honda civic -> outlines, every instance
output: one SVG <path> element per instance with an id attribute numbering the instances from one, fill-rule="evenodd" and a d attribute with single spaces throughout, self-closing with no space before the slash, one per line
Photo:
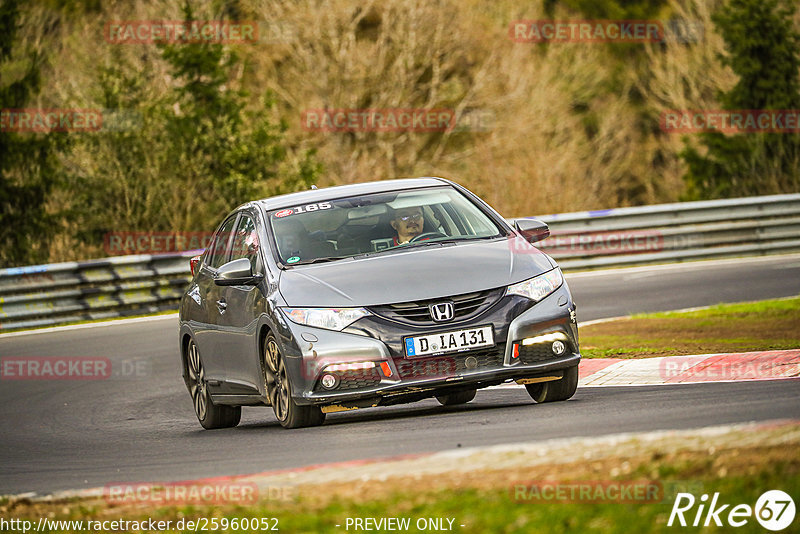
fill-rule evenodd
<path id="1" fill-rule="evenodd" d="M 220 223 L 203 255 L 191 258 L 192 280 L 180 302 L 179 341 L 183 377 L 200 424 L 207 429 L 237 426 L 243 406 L 270 406 L 283 428 L 322 425 L 328 412 L 407 403 L 433 397 L 445 406 L 469 403 L 480 389 L 510 382 L 522 384 L 536 403 L 568 400 L 576 391 L 580 358 L 575 303 L 555 261 L 532 244 L 549 236 L 547 224 L 534 219 L 518 219 L 510 224 L 480 198 L 458 184 L 441 178 L 416 178 L 320 188 L 249 202 L 235 209 Z"/>

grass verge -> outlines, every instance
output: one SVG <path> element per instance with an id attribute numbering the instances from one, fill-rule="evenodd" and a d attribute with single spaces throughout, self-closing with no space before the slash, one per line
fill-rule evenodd
<path id="1" fill-rule="evenodd" d="M 282 532 L 358 532 L 348 524 L 348 518 L 408 518 L 411 532 L 431 531 L 429 519 L 440 520 L 444 530 L 467 533 L 504 532 L 669 532 L 677 529 L 666 525 L 678 492 L 689 492 L 699 501 L 701 495 L 719 493 L 719 504 L 754 506 L 762 493 L 777 488 L 796 498 L 800 493 L 800 426 L 796 421 L 706 434 L 665 436 L 660 438 L 632 436 L 616 440 L 613 450 L 596 441 L 564 445 L 571 453 L 566 455 L 555 443 L 544 461 L 537 462 L 536 453 L 511 462 L 494 452 L 492 468 L 463 468 L 436 474 L 393 472 L 386 478 L 364 477 L 354 480 L 300 485 L 292 500 L 277 502 L 262 501 L 250 506 L 111 506 L 101 499 L 52 502 L 0 501 L 0 517 L 28 518 L 35 523 L 42 516 L 60 520 L 98 521 L 123 518 L 130 520 L 197 520 L 232 525 L 234 520 L 266 518 Z M 645 498 L 615 498 L 607 488 L 645 483 L 658 488 Z M 561 488 L 588 487 L 594 490 L 585 498 L 564 498 L 543 488 Z M 753 516 L 736 532 L 765 532 Z M 676 530 L 714 532 L 731 530 L 727 525 L 720 528 L 680 528 Z M 699 507 L 695 506 L 685 516 L 691 524 Z M 231 526 L 212 530 L 223 532 L 242 531 Z M 57 532 L 76 532 L 80 529 L 63 528 Z"/>
<path id="2" fill-rule="evenodd" d="M 766 300 L 752 303 L 722 304 L 695 311 L 640 314 L 628 318 L 582 327 L 580 331 L 581 353 L 584 358 L 631 358 L 699 354 L 742 352 L 800 348 L 800 296 L 789 299 Z"/>

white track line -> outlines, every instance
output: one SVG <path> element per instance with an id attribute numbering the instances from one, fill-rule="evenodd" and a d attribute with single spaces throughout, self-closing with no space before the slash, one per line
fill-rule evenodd
<path id="1" fill-rule="evenodd" d="M 705 268 L 716 267 L 729 264 L 738 265 L 745 263 L 761 263 L 766 262 L 773 263 L 778 260 L 787 259 L 795 259 L 800 260 L 800 254 L 793 253 L 791 254 L 780 254 L 752 257 L 730 258 L 711 260 L 701 260 L 676 263 L 648 265 L 643 266 L 614 268 L 591 270 L 582 270 L 578 272 L 567 272 L 563 274 L 567 279 L 589 277 L 594 276 L 656 271 L 680 269 L 690 269 L 694 270 Z"/>
<path id="2" fill-rule="evenodd" d="M 122 318 L 105 321 L 59 326 L 49 327 L 31 330 L 26 330 L 0 334 L 0 339 L 11 337 L 39 334 L 53 333 L 91 328 L 112 326 L 168 320 L 177 320 L 178 312 L 163 315 L 127 318 Z"/>

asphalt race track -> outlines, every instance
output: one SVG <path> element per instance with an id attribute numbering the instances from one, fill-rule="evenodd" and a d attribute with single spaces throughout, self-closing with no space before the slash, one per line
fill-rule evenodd
<path id="1" fill-rule="evenodd" d="M 610 432 L 692 428 L 710 425 L 800 417 L 799 380 L 607 388 L 581 388 L 569 402 L 536 406 L 521 388 L 501 388 L 481 391 L 470 405 L 443 408 L 434 399 L 409 405 L 329 415 L 323 427 L 287 431 L 281 428 L 268 408 L 245 408 L 239 428 L 204 432 L 196 421 L 189 396 L 180 378 L 175 316 L 31 334 L 0 336 L 0 356 L 88 356 L 109 358 L 117 374 L 106 380 L 78 381 L 0 380 L 0 494 L 32 492 L 40 493 L 100 486 L 115 482 L 164 481 L 249 473 L 331 462 L 552 438 L 604 435 Z M 582 321 L 627 314 L 796 295 L 800 294 L 800 254 L 567 275 Z"/>

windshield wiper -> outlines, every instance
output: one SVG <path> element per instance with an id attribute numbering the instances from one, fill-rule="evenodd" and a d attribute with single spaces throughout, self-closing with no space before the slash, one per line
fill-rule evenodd
<path id="1" fill-rule="evenodd" d="M 352 255 L 347 255 L 343 256 L 323 257 L 300 261 L 292 263 L 283 262 L 288 266 L 306 265 L 311 264 L 321 263 L 335 261 L 352 257 Z"/>
<path id="2" fill-rule="evenodd" d="M 475 241 L 484 240 L 497 239 L 503 236 L 499 234 L 488 236 L 471 236 L 453 237 L 448 240 L 450 241 Z"/>
<path id="3" fill-rule="evenodd" d="M 427 240 L 407 244 L 397 248 L 402 248 L 406 249 L 410 248 L 414 248 L 418 246 L 427 246 L 440 244 L 441 245 L 454 245 L 461 242 L 485 240 L 498 238 L 499 236 L 495 235 L 493 236 L 484 236 L 478 237 L 474 236 L 452 237 Z"/>
<path id="4" fill-rule="evenodd" d="M 451 244 L 455 244 L 456 240 L 452 239 L 441 239 L 437 240 L 427 240 L 410 243 L 403 245 L 403 248 L 407 249 L 410 248 L 414 248 L 420 246 L 445 245 Z"/>

